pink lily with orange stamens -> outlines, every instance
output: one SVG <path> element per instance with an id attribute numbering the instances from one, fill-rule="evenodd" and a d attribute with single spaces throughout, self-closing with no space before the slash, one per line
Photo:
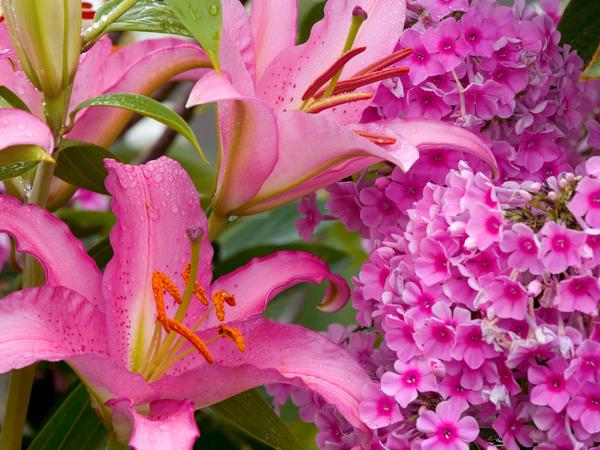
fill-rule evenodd
<path id="1" fill-rule="evenodd" d="M 108 174 L 106 184 L 117 220 L 110 237 L 115 254 L 102 274 L 67 226 L 43 208 L 22 204 L 11 196 L 0 195 L 0 230 L 15 237 L 18 251 L 33 254 L 41 263 L 46 273 L 46 285 L 15 292 L 0 300 L 0 373 L 42 361 L 64 360 L 78 373 L 88 389 L 96 409 L 120 441 L 138 449 L 188 449 L 199 434 L 192 412 L 259 385 L 280 382 L 308 387 L 336 407 L 353 426 L 363 427 L 358 411 L 363 388 L 371 378 L 347 352 L 318 333 L 300 326 L 281 324 L 261 317 L 264 310 L 276 295 L 294 284 L 330 282 L 321 309 L 337 310 L 348 301 L 349 289 L 342 277 L 331 273 L 323 261 L 309 253 L 285 251 L 259 258 L 212 282 L 212 247 L 207 238 L 207 221 L 190 178 L 178 163 L 165 157 L 142 166 L 128 166 L 106 159 Z"/>
<path id="2" fill-rule="evenodd" d="M 277 206 L 328 185 L 378 162 L 387 161 L 407 171 L 418 157 L 418 149 L 443 148 L 468 152 L 480 156 L 495 169 L 495 161 L 491 152 L 479 138 L 462 128 L 431 120 L 406 119 L 361 123 L 361 119 L 381 81 L 407 72 L 408 67 L 395 67 L 411 50 L 393 51 L 405 18 L 405 0 L 330 0 L 326 3 L 324 19 L 314 25 L 309 40 L 302 45 L 295 45 L 297 9 L 296 0 L 252 0 L 250 16 L 238 0 L 223 0 L 223 28 L 220 49 L 221 77 L 211 70 L 198 82 L 190 96 L 188 106 L 217 102 L 220 137 L 219 169 L 213 200 L 215 222 L 224 223 L 228 216 L 252 214 Z"/>

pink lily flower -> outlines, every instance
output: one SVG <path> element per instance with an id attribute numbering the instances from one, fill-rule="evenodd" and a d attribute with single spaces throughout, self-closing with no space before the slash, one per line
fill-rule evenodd
<path id="1" fill-rule="evenodd" d="M 255 386 L 280 382 L 308 387 L 335 406 L 353 426 L 364 427 L 359 415 L 359 403 L 364 400 L 363 389 L 371 380 L 349 353 L 318 333 L 297 325 L 285 325 L 262 318 L 263 311 L 276 294 L 299 282 L 331 282 L 321 309 L 335 310 L 347 303 L 349 288 L 340 276 L 332 274 L 322 260 L 308 253 L 283 251 L 257 259 L 211 283 L 212 248 L 207 238 L 207 221 L 190 178 L 178 163 L 165 157 L 142 166 L 129 166 L 107 159 L 107 189 L 112 195 L 112 208 L 118 220 L 109 237 L 116 253 L 102 274 L 67 226 L 45 210 L 33 205 L 24 205 L 9 195 L 0 196 L 0 229 L 16 238 L 18 251 L 35 255 L 46 271 L 46 285 L 12 293 L 0 301 L 0 373 L 41 361 L 66 360 L 84 381 L 105 424 L 112 422 L 116 437 L 138 449 L 189 449 L 199 433 L 193 417 L 194 409 L 205 407 Z"/>
<path id="2" fill-rule="evenodd" d="M 204 52 L 196 45 L 191 42 L 174 38 L 167 38 L 141 41 L 121 48 L 115 51 L 109 39 L 104 37 L 81 57 L 73 85 L 69 109 L 73 109 L 83 101 L 102 94 L 113 92 L 123 92 L 149 95 L 161 84 L 176 76 L 192 69 L 210 67 L 210 63 Z M 71 139 L 89 142 L 107 148 L 117 137 L 123 129 L 132 113 L 121 109 L 113 108 L 89 108 L 78 114 L 73 127 L 66 136 Z M 43 95 L 31 84 L 20 66 L 8 34 L 6 23 L 0 23 L 0 84 L 5 85 L 20 97 L 37 117 L 43 118 Z"/>
<path id="3" fill-rule="evenodd" d="M 238 0 L 223 0 L 223 30 L 220 45 L 221 78 L 212 70 L 198 82 L 190 96 L 188 107 L 217 101 L 221 145 L 218 175 L 213 201 L 215 215 L 222 217 L 252 214 L 272 208 L 319 189 L 381 161 L 389 161 L 406 172 L 418 158 L 418 149 L 439 148 L 464 151 L 478 155 L 495 167 L 494 158 L 483 142 L 465 129 L 430 120 L 406 119 L 361 123 L 362 114 L 369 105 L 380 81 L 407 72 L 407 67 L 392 67 L 410 53 L 409 49 L 392 52 L 405 20 L 405 0 L 331 0 L 326 3 L 324 19 L 314 25 L 309 40 L 302 45 L 295 45 L 297 0 L 268 1 L 253 0 L 250 16 Z M 358 29 L 355 40 L 347 38 Z M 356 24 L 367 17 L 362 25 Z"/>

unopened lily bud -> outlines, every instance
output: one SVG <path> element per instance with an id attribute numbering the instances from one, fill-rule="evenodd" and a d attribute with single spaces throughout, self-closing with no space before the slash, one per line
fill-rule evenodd
<path id="1" fill-rule="evenodd" d="M 81 44 L 82 7 L 80 0 L 0 0 L 0 4 L 7 23 L 12 42 L 24 71 L 32 83 L 48 97 L 56 97 L 70 85 L 75 75 L 79 60 Z"/>

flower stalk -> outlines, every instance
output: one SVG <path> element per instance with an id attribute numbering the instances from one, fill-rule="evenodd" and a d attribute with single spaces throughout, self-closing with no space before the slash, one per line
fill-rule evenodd
<path id="1" fill-rule="evenodd" d="M 95 22 L 81 33 L 82 48 L 86 49 L 102 36 L 108 26 L 117 20 L 126 12 L 137 3 L 137 0 L 123 0 L 121 3 L 105 15 L 101 16 L 99 21 Z"/>

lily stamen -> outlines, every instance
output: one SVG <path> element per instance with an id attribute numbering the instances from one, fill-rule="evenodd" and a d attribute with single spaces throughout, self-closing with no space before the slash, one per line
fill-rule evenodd
<path id="1" fill-rule="evenodd" d="M 379 145 L 392 145 L 396 143 L 397 139 L 393 137 L 385 135 L 379 134 L 374 133 L 361 130 L 354 130 L 355 133 L 360 136 L 366 138 Z"/>
<path id="2" fill-rule="evenodd" d="M 355 73 L 351 78 L 359 77 L 366 74 L 380 71 L 405 58 L 411 54 L 413 50 L 410 48 L 405 49 L 392 53 L 392 54 L 381 59 Z"/>
<path id="3" fill-rule="evenodd" d="M 212 300 L 214 304 L 217 317 L 219 321 L 225 321 L 225 303 L 231 306 L 235 306 L 236 304 L 235 299 L 232 295 L 227 292 L 221 290 L 217 290 L 217 292 L 213 295 Z"/>
<path id="4" fill-rule="evenodd" d="M 245 352 L 246 347 L 245 346 L 245 341 L 240 331 L 235 328 L 225 325 L 221 324 L 218 328 L 218 332 L 220 336 L 231 339 L 236 345 L 240 352 Z"/>
<path id="5" fill-rule="evenodd" d="M 380 71 L 368 73 L 364 75 L 351 78 L 347 80 L 338 83 L 333 92 L 333 95 L 335 95 L 353 91 L 363 86 L 379 81 L 391 78 L 409 72 L 409 67 L 400 67 L 396 68 L 385 69 Z M 316 94 L 317 98 L 325 92 L 323 91 Z"/>
<path id="6" fill-rule="evenodd" d="M 193 291 L 193 296 L 199 300 L 203 305 L 208 306 L 209 302 L 206 297 L 204 289 L 200 285 L 197 281 L 195 281 Z M 187 263 L 182 275 L 183 281 L 187 284 L 189 280 L 191 267 L 191 263 Z"/>
<path id="7" fill-rule="evenodd" d="M 318 113 L 324 110 L 332 108 L 343 104 L 370 99 L 373 97 L 373 93 L 363 92 L 358 92 L 356 93 L 349 93 L 323 98 L 315 101 L 306 108 L 305 112 L 312 114 Z"/>

